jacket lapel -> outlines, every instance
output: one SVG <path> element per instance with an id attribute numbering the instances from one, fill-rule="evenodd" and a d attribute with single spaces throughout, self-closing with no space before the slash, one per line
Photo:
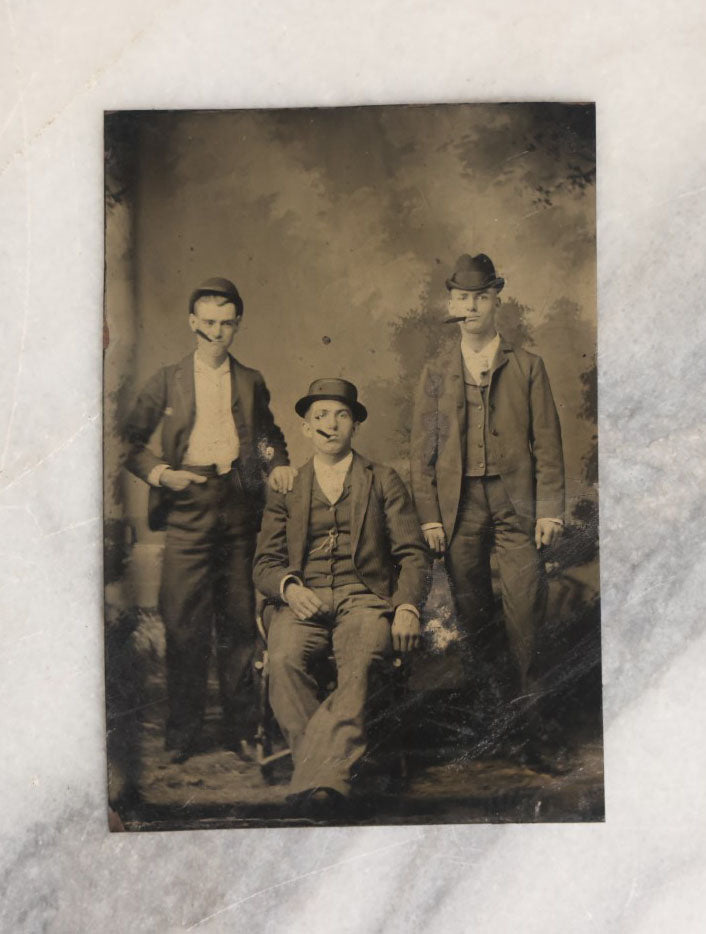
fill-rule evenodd
<path id="1" fill-rule="evenodd" d="M 508 353 L 513 351 L 513 345 L 501 337 L 501 341 L 491 366 L 489 377 L 489 382 L 492 382 L 495 373 L 503 367 L 508 362 Z"/>
<path id="2" fill-rule="evenodd" d="M 455 344 L 450 353 L 447 362 L 450 384 L 450 400 L 455 410 L 460 434 L 465 431 L 466 417 L 466 398 L 464 380 L 463 361 L 460 342 Z"/>
<path id="3" fill-rule="evenodd" d="M 230 363 L 231 387 L 231 406 L 234 411 L 236 410 L 240 396 L 240 391 L 239 382 L 237 374 L 238 367 L 240 366 L 235 358 L 229 355 Z"/>
<path id="4" fill-rule="evenodd" d="M 290 565 L 297 569 L 302 569 L 309 525 L 311 496 L 313 477 L 313 460 L 309 459 L 299 471 L 295 479 L 292 491 L 287 496 L 287 502 L 289 517 L 287 528 L 287 541 Z"/>
<path id="5" fill-rule="evenodd" d="M 372 464 L 364 458 L 354 452 L 351 469 L 351 553 L 354 558 L 356 552 L 368 503 L 373 476 Z"/>

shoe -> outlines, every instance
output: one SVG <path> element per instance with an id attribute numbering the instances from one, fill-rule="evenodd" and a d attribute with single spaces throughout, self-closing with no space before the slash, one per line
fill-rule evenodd
<path id="1" fill-rule="evenodd" d="M 348 799 L 333 789 L 325 787 L 319 787 L 290 796 L 290 799 L 295 806 L 296 811 L 302 816 L 311 817 L 322 819 L 334 817 L 342 812 Z"/>
<path id="2" fill-rule="evenodd" d="M 179 748 L 174 751 L 171 757 L 171 762 L 175 764 L 183 764 L 194 755 L 196 751 L 193 745 L 188 746 L 183 748 Z"/>

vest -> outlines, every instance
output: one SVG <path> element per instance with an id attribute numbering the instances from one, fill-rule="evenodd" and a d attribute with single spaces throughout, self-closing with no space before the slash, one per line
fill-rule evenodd
<path id="1" fill-rule="evenodd" d="M 473 477 L 499 475 L 499 470 L 493 458 L 491 447 L 488 443 L 488 413 L 489 373 L 484 373 L 480 385 L 476 383 L 464 363 L 463 369 L 466 404 L 466 444 L 465 475 Z"/>
<path id="2" fill-rule="evenodd" d="M 309 519 L 308 549 L 303 568 L 304 583 L 309 587 L 331 587 L 354 583 L 358 583 L 360 579 L 355 569 L 351 552 L 351 494 L 349 473 L 346 477 L 342 493 L 338 501 L 332 505 L 321 489 L 314 473 Z"/>

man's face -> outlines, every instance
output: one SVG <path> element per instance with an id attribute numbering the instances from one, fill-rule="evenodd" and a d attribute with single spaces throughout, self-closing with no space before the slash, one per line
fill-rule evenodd
<path id="1" fill-rule="evenodd" d="M 323 454 L 345 456 L 351 449 L 352 437 L 356 427 L 351 410 L 347 405 L 336 400 L 317 400 L 310 406 L 303 423 L 303 433 L 311 440 L 316 451 Z"/>
<path id="2" fill-rule="evenodd" d="M 194 313 L 190 315 L 189 320 L 192 331 L 196 333 L 199 350 L 204 353 L 209 353 L 217 357 L 225 353 L 232 342 L 239 323 L 236 317 L 235 305 L 231 302 L 225 302 L 216 296 L 205 296 L 197 300 L 194 306 Z"/>
<path id="3" fill-rule="evenodd" d="M 486 290 L 476 292 L 453 289 L 449 292 L 448 305 L 448 311 L 450 316 L 466 317 L 468 319 L 459 323 L 462 333 L 480 334 L 491 333 L 495 330 L 494 316 L 496 310 L 500 303 L 497 289 L 491 288 Z"/>

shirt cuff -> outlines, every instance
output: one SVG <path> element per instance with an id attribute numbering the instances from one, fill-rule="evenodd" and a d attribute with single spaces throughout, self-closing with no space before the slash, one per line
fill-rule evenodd
<path id="1" fill-rule="evenodd" d="M 563 527 L 564 526 L 564 522 L 562 519 L 550 517 L 541 517 L 543 521 L 549 521 L 557 524 Z"/>
<path id="2" fill-rule="evenodd" d="M 440 522 L 431 522 L 427 523 L 423 523 L 421 526 L 421 530 L 424 531 L 431 529 L 438 528 L 443 528 L 443 524 Z"/>
<path id="3" fill-rule="evenodd" d="M 169 464 L 159 464 L 152 468 L 147 477 L 147 482 L 152 486 L 159 487 L 161 484 L 161 478 L 165 470 L 169 469 Z"/>
<path id="4" fill-rule="evenodd" d="M 286 574 L 282 579 L 279 589 L 281 598 L 284 603 L 287 603 L 284 593 L 286 586 L 290 583 L 296 583 L 303 586 L 303 583 L 300 578 L 293 574 Z"/>
<path id="5" fill-rule="evenodd" d="M 403 609 L 407 610 L 415 614 L 419 620 L 420 614 L 419 609 L 415 605 L 409 604 L 399 604 L 396 608 L 396 610 Z"/>

